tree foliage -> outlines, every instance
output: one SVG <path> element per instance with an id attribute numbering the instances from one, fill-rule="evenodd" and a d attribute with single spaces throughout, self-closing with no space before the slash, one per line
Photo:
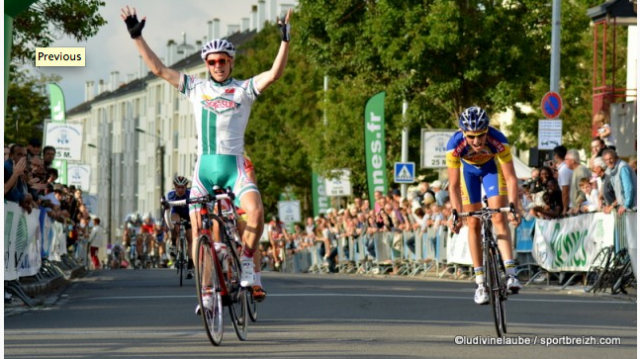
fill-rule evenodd
<path id="1" fill-rule="evenodd" d="M 351 168 L 354 193 L 366 193 L 366 174 L 364 150 L 363 109 L 368 98 L 380 91 L 386 91 L 386 147 L 389 178 L 393 162 L 401 160 L 401 131 L 406 126 L 410 132 L 410 161 L 420 162 L 420 132 L 422 128 L 457 128 L 457 114 L 470 105 L 482 106 L 493 114 L 509 110 L 515 113 L 514 124 L 506 129 L 512 143 L 521 150 L 537 145 L 537 120 L 543 117 L 539 107 L 540 100 L 549 88 L 551 25 L 551 7 L 548 0 L 376 0 L 301 0 L 294 15 L 290 59 L 284 77 L 264 94 L 255 106 L 248 132 L 247 146 L 256 163 L 260 189 L 273 207 L 284 183 L 290 183 L 299 195 L 309 188 L 311 168 L 325 176 L 333 169 Z M 590 139 L 592 35 L 586 9 L 598 4 L 591 0 L 562 1 L 561 64 L 560 92 L 564 99 L 564 143 L 569 147 L 580 147 Z M 245 74 L 257 73 L 270 67 L 277 50 L 275 27 L 270 27 L 245 46 L 247 53 L 239 66 Z M 409 104 L 406 120 L 402 115 L 402 100 Z M 329 79 L 329 90 L 324 93 L 322 84 L 325 74 Z M 624 71 L 624 57 L 619 55 L 616 66 Z"/>
<path id="2" fill-rule="evenodd" d="M 99 9 L 105 5 L 105 1 L 95 0 L 40 0 L 32 5 L 14 19 L 14 25 L 12 55 L 12 59 L 23 63 L 35 61 L 35 47 L 49 47 L 54 40 L 64 35 L 69 36 L 80 42 L 97 34 L 99 28 L 108 22 L 99 14 Z"/>
<path id="3" fill-rule="evenodd" d="M 24 69 L 23 71 L 16 71 L 14 76 L 11 80 L 7 100 L 7 107 L 5 112 L 4 135 L 5 144 L 12 143 L 20 143 L 25 145 L 28 139 L 33 137 L 38 138 L 42 138 L 44 118 L 50 118 L 49 99 L 47 95 L 47 84 L 59 81 L 61 77 L 57 76 L 34 75 Z"/>

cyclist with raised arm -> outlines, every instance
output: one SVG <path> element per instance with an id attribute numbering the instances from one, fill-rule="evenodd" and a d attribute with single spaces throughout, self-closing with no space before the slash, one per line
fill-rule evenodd
<path id="1" fill-rule="evenodd" d="M 193 278 L 193 261 L 191 256 L 192 240 L 193 235 L 191 229 L 192 228 L 189 215 L 189 209 L 184 206 L 179 206 L 171 208 L 171 220 L 174 224 L 171 233 L 171 244 L 169 250 L 172 262 L 176 256 L 177 240 L 179 235 L 181 220 L 187 221 L 185 225 L 185 230 L 187 242 L 187 251 L 186 255 L 189 257 L 188 262 L 186 279 L 190 279 Z M 168 192 L 167 196 L 167 200 L 172 201 L 183 200 L 189 198 L 190 194 L 190 190 L 187 186 L 189 181 L 186 177 L 177 175 L 173 179 L 174 190 Z"/>
<path id="2" fill-rule="evenodd" d="M 182 73 L 165 66 L 147 44 L 141 34 L 147 18 L 138 21 L 135 9 L 131 10 L 128 6 L 123 9 L 121 15 L 134 42 L 145 63 L 154 74 L 164 79 L 190 100 L 193 104 L 198 140 L 198 154 L 190 197 L 199 197 L 209 193 L 215 185 L 224 188 L 230 187 L 236 195 L 236 205 L 242 208 L 247 214 L 247 223 L 243 235 L 243 248 L 241 262 L 241 286 L 251 287 L 255 281 L 253 258 L 264 226 L 264 211 L 261 197 L 256 185 L 247 175 L 243 156 L 244 148 L 244 137 L 250 114 L 252 105 L 259 95 L 282 76 L 287 62 L 289 49 L 291 9 L 283 21 L 278 20 L 281 30 L 281 44 L 271 69 L 246 80 L 237 80 L 231 77 L 235 63 L 236 51 L 235 46 L 225 39 L 215 39 L 205 44 L 201 51 L 201 56 L 208 69 L 208 77 L 204 79 Z M 198 228 L 202 225 L 198 205 L 191 205 L 190 212 L 193 235 L 198 236 Z M 213 302 L 209 297 L 204 299 L 205 305 Z"/>
<path id="3" fill-rule="evenodd" d="M 500 208 L 508 205 L 507 201 L 517 208 L 519 203 L 517 181 L 509 144 L 504 134 L 489 125 L 489 117 L 484 110 L 478 107 L 469 107 L 463 111 L 459 118 L 459 130 L 450 139 L 447 145 L 446 159 L 449 177 L 450 198 L 453 208 L 460 212 L 476 211 L 482 208 L 481 184 L 483 186 L 490 208 Z M 489 304 L 489 298 L 485 284 L 484 269 L 482 262 L 483 254 L 480 241 L 481 219 L 469 216 L 466 221 L 469 228 L 469 245 L 478 287 L 473 298 L 477 304 Z M 515 271 L 509 227 L 504 213 L 493 214 L 492 222 L 496 230 L 496 235 L 508 276 L 507 287 L 513 294 L 517 294 L 521 286 L 515 275 Z M 458 233 L 462 223 L 450 221 L 449 226 L 453 232 Z M 509 214 L 509 221 L 517 225 L 520 219 L 513 214 Z"/>

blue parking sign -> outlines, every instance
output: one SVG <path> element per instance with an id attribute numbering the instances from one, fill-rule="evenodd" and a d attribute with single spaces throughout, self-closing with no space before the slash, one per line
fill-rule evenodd
<path id="1" fill-rule="evenodd" d="M 395 162 L 394 167 L 394 183 L 415 183 L 415 162 Z"/>

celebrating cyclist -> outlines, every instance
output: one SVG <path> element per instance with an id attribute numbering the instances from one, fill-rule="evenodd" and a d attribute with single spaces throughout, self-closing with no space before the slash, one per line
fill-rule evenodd
<path id="1" fill-rule="evenodd" d="M 504 134 L 489 125 L 489 117 L 485 111 L 478 107 L 468 107 L 459 117 L 459 130 L 448 141 L 446 158 L 449 177 L 450 197 L 453 207 L 459 212 L 475 211 L 482 208 L 481 195 L 481 185 L 483 186 L 490 208 L 499 208 L 507 206 L 507 200 L 518 208 L 518 192 L 516 175 L 508 142 Z M 482 252 L 480 239 L 481 219 L 474 217 L 467 217 L 469 231 L 468 241 L 478 287 L 474 299 L 477 304 L 488 304 L 489 298 L 485 285 L 484 270 L 482 264 Z M 504 213 L 493 214 L 492 222 L 496 229 L 499 249 L 503 256 L 508 278 L 507 287 L 513 294 L 517 294 L 521 286 L 515 275 L 515 268 L 511 244 L 510 231 Z M 449 226 L 453 232 L 458 233 L 462 223 L 449 221 Z M 517 225 L 520 219 L 513 214 L 509 214 L 509 220 Z"/>
<path id="2" fill-rule="evenodd" d="M 289 21 L 291 14 L 290 9 L 283 21 L 279 21 L 282 41 L 271 69 L 246 80 L 235 80 L 231 75 L 235 65 L 236 49 L 234 45 L 225 39 L 215 39 L 205 44 L 201 51 L 201 56 L 208 70 L 208 77 L 204 79 L 182 73 L 165 66 L 147 44 L 141 34 L 147 18 L 138 21 L 135 8 L 131 10 L 128 6 L 123 9 L 121 15 L 134 42 L 145 63 L 153 73 L 167 81 L 192 102 L 196 121 L 198 154 L 190 196 L 199 197 L 211 191 L 214 186 L 224 188 L 231 187 L 236 196 L 236 202 L 247 214 L 247 224 L 243 234 L 243 241 L 241 285 L 245 287 L 253 286 L 255 279 L 253 257 L 264 226 L 264 210 L 260 194 L 255 184 L 247 175 L 243 160 L 245 130 L 249 119 L 252 104 L 262 92 L 282 76 L 287 63 L 289 48 Z M 193 234 L 197 236 L 198 229 L 202 224 L 198 206 L 192 204 L 190 211 Z"/>
<path id="3" fill-rule="evenodd" d="M 187 255 L 189 258 L 188 262 L 186 279 L 190 279 L 193 278 L 193 261 L 190 254 L 192 246 L 192 228 L 189 216 L 189 208 L 182 206 L 177 206 L 171 208 L 171 220 L 174 224 L 171 233 L 171 245 L 169 250 L 172 261 L 176 255 L 176 244 L 179 233 L 181 222 L 181 220 L 187 221 L 185 224 L 185 230 L 187 242 Z M 176 175 L 173 180 L 174 190 L 168 192 L 167 197 L 168 201 L 174 201 L 187 199 L 190 195 L 190 191 L 187 187 L 189 181 L 186 177 Z"/>

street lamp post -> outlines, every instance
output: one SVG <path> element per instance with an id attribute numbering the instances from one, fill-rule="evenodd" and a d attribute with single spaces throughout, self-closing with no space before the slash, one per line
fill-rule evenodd
<path id="1" fill-rule="evenodd" d="M 111 234 L 113 233 L 111 229 L 112 229 L 112 155 L 109 151 L 107 154 L 108 159 L 107 163 L 108 167 L 107 175 L 108 175 L 107 181 L 108 185 L 107 214 L 107 224 L 108 222 L 107 230 L 108 242 L 112 244 L 112 239 Z M 90 143 L 86 146 L 100 150 L 102 149 L 95 145 Z"/>
<path id="2" fill-rule="evenodd" d="M 151 133 L 149 133 L 144 130 L 140 128 L 135 128 L 136 132 L 144 134 L 155 137 L 158 141 L 158 144 L 156 148 L 156 166 L 159 170 L 159 175 L 160 197 L 164 194 L 165 186 L 164 166 L 165 148 L 163 139 L 159 136 Z M 162 214 L 160 210 L 159 219 Z"/>

